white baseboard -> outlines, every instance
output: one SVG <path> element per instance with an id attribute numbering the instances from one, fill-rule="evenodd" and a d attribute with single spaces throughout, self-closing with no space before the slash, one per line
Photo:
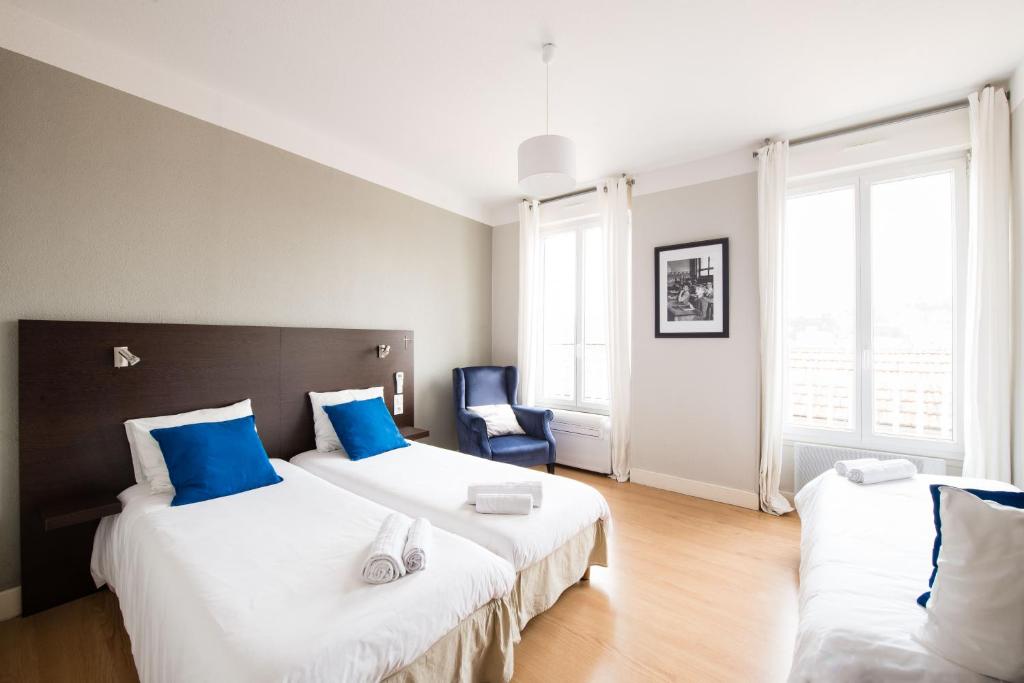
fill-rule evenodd
<path id="1" fill-rule="evenodd" d="M 755 492 L 732 488 L 645 470 L 640 470 L 633 468 L 630 472 L 630 480 L 634 483 L 728 504 L 754 510 L 759 509 L 759 498 Z"/>
<path id="2" fill-rule="evenodd" d="M 21 614 L 21 587 L 17 586 L 0 592 L 0 622 L 17 617 Z"/>

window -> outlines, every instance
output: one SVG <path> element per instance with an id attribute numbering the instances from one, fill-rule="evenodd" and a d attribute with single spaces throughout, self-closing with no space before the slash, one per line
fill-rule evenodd
<path id="1" fill-rule="evenodd" d="M 961 452 L 959 352 L 966 213 L 966 166 L 963 157 L 914 165 L 901 165 L 790 188 L 785 229 L 783 287 L 784 291 L 786 432 L 790 438 L 894 451 L 956 455 Z"/>
<path id="2" fill-rule="evenodd" d="M 596 215 L 585 212 L 589 204 L 582 204 L 580 210 L 548 211 L 557 218 L 541 225 L 541 345 L 539 399 L 544 405 L 588 412 L 608 412 L 607 306 L 605 249 L 602 231 Z"/>

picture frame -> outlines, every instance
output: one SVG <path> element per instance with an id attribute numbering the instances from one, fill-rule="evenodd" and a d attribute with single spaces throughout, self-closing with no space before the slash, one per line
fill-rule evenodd
<path id="1" fill-rule="evenodd" d="M 729 338 L 729 277 L 728 238 L 715 239 L 656 247 L 654 251 L 655 270 L 655 338 Z"/>

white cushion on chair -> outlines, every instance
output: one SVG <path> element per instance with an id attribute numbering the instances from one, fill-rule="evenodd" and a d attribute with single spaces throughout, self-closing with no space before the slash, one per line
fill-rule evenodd
<path id="1" fill-rule="evenodd" d="M 487 427 L 487 434 L 489 438 L 493 437 L 511 435 L 524 435 L 525 433 L 518 421 L 511 406 L 507 404 L 497 404 L 467 407 L 467 410 L 483 418 Z"/>

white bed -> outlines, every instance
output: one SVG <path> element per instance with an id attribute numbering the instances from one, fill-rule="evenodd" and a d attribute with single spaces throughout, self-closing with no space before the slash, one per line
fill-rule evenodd
<path id="1" fill-rule="evenodd" d="M 965 488 L 1016 490 L 1011 486 L 994 481 L 921 475 L 905 480 L 860 487 L 829 470 L 808 484 L 795 497 L 802 524 L 799 604 L 800 618 L 790 682 L 818 681 L 990 681 L 934 654 L 913 639 L 927 615 L 915 601 L 927 589 L 934 537 L 933 508 L 928 486 L 933 483 L 946 483 Z"/>
<path id="2" fill-rule="evenodd" d="M 327 452 L 309 451 L 291 458 L 292 463 L 342 488 L 414 517 L 426 517 L 436 526 L 476 542 L 511 563 L 518 572 L 542 560 L 584 530 L 611 519 L 607 502 L 596 489 L 575 480 L 489 460 L 412 441 L 409 446 L 357 461 L 350 460 L 340 451 Z M 467 501 L 467 488 L 470 483 L 536 480 L 543 482 L 543 504 L 528 516 L 479 514 Z"/>
<path id="3" fill-rule="evenodd" d="M 377 681 L 404 668 L 481 607 L 508 597 L 516 577 L 510 564 L 455 535 L 436 529 L 429 568 L 386 585 L 372 586 L 360 581 L 360 567 L 381 522 L 390 511 L 380 505 L 338 489 L 285 461 L 271 461 L 284 481 L 275 485 L 201 503 L 170 508 L 171 494 L 153 494 L 137 484 L 121 494 L 123 512 L 103 520 L 96 535 L 91 567 L 98 586 L 106 583 L 117 593 L 141 681 Z"/>

